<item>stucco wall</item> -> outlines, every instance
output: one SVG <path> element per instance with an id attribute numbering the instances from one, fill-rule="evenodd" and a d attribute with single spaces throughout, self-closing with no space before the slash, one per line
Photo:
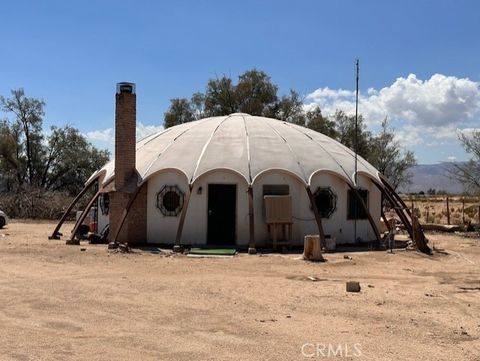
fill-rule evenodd
<path id="1" fill-rule="evenodd" d="M 205 244 L 207 240 L 208 204 L 208 184 L 237 184 L 236 219 L 236 244 L 247 246 L 249 241 L 249 228 L 247 183 L 243 178 L 235 173 L 224 170 L 207 173 L 195 182 L 188 207 L 182 237 L 182 244 Z M 267 227 L 264 220 L 263 199 L 263 185 L 268 184 L 274 185 L 287 184 L 292 198 L 293 224 L 293 244 L 302 245 L 304 236 L 308 234 L 318 234 L 317 226 L 303 182 L 290 174 L 279 171 L 269 171 L 256 178 L 253 187 L 255 231 L 256 246 L 266 246 L 268 238 Z M 147 209 L 147 239 L 149 243 L 163 243 L 172 244 L 176 236 L 180 215 L 176 217 L 165 217 L 156 206 L 156 194 L 166 185 L 177 185 L 187 196 L 188 190 L 188 182 L 184 175 L 174 169 L 154 175 L 148 182 Z M 337 197 L 336 211 L 327 219 L 322 219 L 323 226 L 326 234 L 336 238 L 338 244 L 354 242 L 354 220 L 347 220 L 347 197 L 349 188 L 341 178 L 335 175 L 327 173 L 317 173 L 312 177 L 311 189 L 314 193 L 318 187 L 330 187 Z M 361 187 L 369 191 L 369 208 L 375 221 L 379 223 L 380 216 L 381 198 L 380 193 L 373 183 L 367 177 L 359 175 L 358 182 Z M 375 235 L 367 219 L 357 221 L 357 236 L 365 240 L 375 240 Z M 202 188 L 201 194 L 197 191 Z"/>
<path id="2" fill-rule="evenodd" d="M 314 175 L 311 181 L 311 189 L 313 193 L 320 187 L 330 187 L 332 191 L 337 197 L 337 204 L 335 212 L 328 218 L 322 218 L 322 223 L 325 233 L 336 238 L 336 244 L 343 244 L 354 243 L 354 233 L 355 221 L 347 218 L 348 210 L 348 195 L 349 187 L 344 180 L 337 176 L 329 173 L 322 172 Z M 381 194 L 375 185 L 366 176 L 358 175 L 358 186 L 369 191 L 369 202 L 368 206 L 373 218 L 377 223 L 377 227 L 379 226 L 381 209 Z M 370 225 L 368 219 L 357 220 L 357 236 L 366 241 L 375 240 L 375 234 Z"/>
<path id="3" fill-rule="evenodd" d="M 207 240 L 208 204 L 208 184 L 235 184 L 237 188 L 236 211 L 236 243 L 240 245 L 248 245 L 249 224 L 248 223 L 248 197 L 247 193 L 248 187 L 246 181 L 238 175 L 232 172 L 219 170 L 202 176 L 195 182 L 189 202 L 183 230 L 181 244 L 205 244 Z M 174 217 L 168 216 L 164 216 L 156 206 L 156 194 L 166 185 L 177 185 L 184 193 L 186 198 L 188 191 L 188 185 L 185 176 L 178 172 L 174 171 L 169 171 L 155 175 L 149 180 L 147 208 L 148 212 L 147 217 L 147 237 L 148 243 L 173 243 L 175 239 L 179 223 L 180 215 Z M 201 194 L 197 191 L 201 187 L 202 189 Z"/>

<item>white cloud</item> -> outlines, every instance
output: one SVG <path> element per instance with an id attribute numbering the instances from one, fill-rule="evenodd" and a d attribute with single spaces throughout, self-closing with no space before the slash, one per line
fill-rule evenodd
<path id="1" fill-rule="evenodd" d="M 136 135 L 137 141 L 142 139 L 150 135 L 161 131 L 164 129 L 163 125 L 155 126 L 157 125 L 144 125 L 143 123 L 139 122 L 137 125 L 136 131 Z"/>
<path id="2" fill-rule="evenodd" d="M 113 128 L 105 128 L 107 129 L 91 131 L 84 134 L 90 142 L 101 142 L 106 143 L 109 145 L 113 145 L 115 141 L 115 136 Z M 160 131 L 164 129 L 164 127 L 160 125 L 161 126 L 151 125 L 146 125 L 140 122 L 136 126 L 136 135 L 137 141 L 142 139 L 152 134 Z"/>
<path id="3" fill-rule="evenodd" d="M 98 130 L 87 132 L 85 135 L 89 141 L 99 141 L 109 143 L 113 143 L 114 141 L 114 132 L 113 128 L 109 128 L 102 130 Z"/>
<path id="4" fill-rule="evenodd" d="M 359 110 L 369 124 L 378 124 L 386 115 L 391 119 L 404 121 L 412 125 L 423 127 L 431 127 L 446 126 L 454 129 L 471 121 L 480 111 L 480 83 L 472 81 L 467 78 L 461 78 L 436 74 L 427 80 L 418 79 L 414 73 L 405 78 L 401 77 L 395 80 L 391 85 L 378 90 L 370 88 L 365 95 L 359 95 Z M 328 115 L 333 114 L 337 109 L 342 110 L 349 114 L 353 114 L 355 109 L 355 92 L 342 89 L 331 89 L 327 87 L 318 89 L 307 96 L 306 109 L 319 105 L 323 112 Z"/>

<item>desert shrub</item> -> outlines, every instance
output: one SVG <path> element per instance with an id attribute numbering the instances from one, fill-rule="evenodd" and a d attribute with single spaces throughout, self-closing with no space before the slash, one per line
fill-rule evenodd
<path id="1" fill-rule="evenodd" d="M 21 191 L 9 193 L 0 193 L 0 209 L 6 212 L 9 217 L 14 218 L 49 219 L 59 219 L 63 213 L 74 198 L 63 192 L 46 191 L 43 189 L 31 187 L 26 187 Z M 82 209 L 88 200 L 86 195 L 83 200 L 77 205 L 76 209 Z M 71 217 L 75 217 L 72 213 Z"/>
<path id="2" fill-rule="evenodd" d="M 421 213 L 419 208 L 415 207 L 413 210 L 413 214 L 418 218 L 422 217 L 421 216 Z"/>
<path id="3" fill-rule="evenodd" d="M 467 217 L 474 218 L 477 213 L 478 206 L 474 205 L 473 206 L 465 207 L 465 214 L 469 216 Z"/>
<path id="4" fill-rule="evenodd" d="M 457 225 L 462 224 L 462 217 L 460 213 L 455 213 L 451 215 L 451 223 Z"/>

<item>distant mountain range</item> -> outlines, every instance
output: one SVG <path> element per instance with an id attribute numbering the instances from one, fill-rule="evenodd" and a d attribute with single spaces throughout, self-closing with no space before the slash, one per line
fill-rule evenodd
<path id="1" fill-rule="evenodd" d="M 416 193 L 423 191 L 425 192 L 431 188 L 437 191 L 445 191 L 451 194 L 461 193 L 463 189 L 462 185 L 458 182 L 449 178 L 448 175 L 448 170 L 452 168 L 452 163 L 444 162 L 446 163 L 432 164 L 420 164 L 413 167 L 409 170 L 413 175 L 411 186 L 401 188 L 399 192 Z"/>

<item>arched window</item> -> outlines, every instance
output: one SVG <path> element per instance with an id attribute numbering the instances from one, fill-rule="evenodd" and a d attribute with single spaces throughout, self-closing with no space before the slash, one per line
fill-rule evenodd
<path id="1" fill-rule="evenodd" d="M 329 218 L 333 213 L 336 209 L 337 197 L 332 191 L 330 187 L 319 187 L 314 194 L 314 200 L 320 215 L 323 218 Z"/>
<path id="2" fill-rule="evenodd" d="M 169 186 L 165 185 L 161 191 L 157 193 L 157 198 L 156 205 L 163 215 L 168 216 L 177 216 L 181 211 L 183 207 L 184 199 L 184 193 L 176 186 Z"/>

